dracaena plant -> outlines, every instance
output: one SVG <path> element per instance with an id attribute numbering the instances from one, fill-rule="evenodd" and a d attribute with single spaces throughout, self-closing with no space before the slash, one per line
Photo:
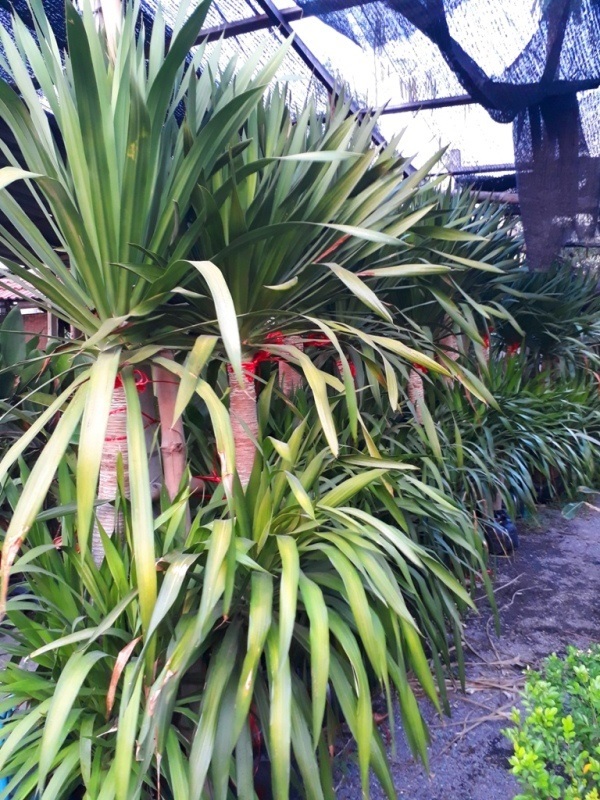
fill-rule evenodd
<path id="1" fill-rule="evenodd" d="M 480 331 L 494 325 L 494 319 L 511 319 L 505 305 L 500 303 L 501 287 L 493 288 L 518 264 L 521 242 L 514 232 L 514 224 L 502 206 L 488 202 L 480 202 L 470 192 L 445 190 L 432 186 L 429 191 L 433 207 L 428 214 L 411 232 L 409 252 L 414 264 L 407 265 L 406 276 L 411 281 L 397 281 L 404 276 L 401 269 L 390 275 L 397 280 L 376 286 L 377 293 L 384 293 L 397 308 L 400 315 L 412 324 L 417 323 L 427 329 L 432 340 L 442 355 L 456 361 L 461 351 L 456 335 L 461 334 L 481 347 L 484 343 Z M 375 270 L 372 278 L 385 277 L 386 272 Z"/>
<path id="2" fill-rule="evenodd" d="M 413 344 L 413 348 L 434 358 L 469 391 L 488 402 L 494 401 L 471 368 L 468 358 L 457 361 L 463 349 L 473 340 L 481 356 L 484 341 L 478 330 L 495 317 L 511 317 L 499 303 L 500 289 L 483 303 L 481 294 L 514 263 L 518 253 L 518 242 L 512 234 L 512 226 L 501 207 L 478 202 L 468 193 L 453 193 L 448 190 L 441 191 L 435 182 L 423 183 L 411 200 L 408 211 L 415 213 L 420 209 L 426 211 L 407 231 L 400 248 L 381 247 L 375 255 L 353 262 L 353 269 L 392 313 L 397 339 Z M 396 360 L 396 369 L 401 377 L 399 384 L 401 394 L 408 399 L 417 419 L 422 422 L 425 383 L 423 363 Z M 336 306 L 336 312 L 343 318 L 363 320 L 359 329 L 366 334 L 370 332 L 370 325 L 356 299 L 351 306 L 343 301 Z M 371 375 L 379 383 L 384 383 L 375 370 L 376 350 L 367 337 L 362 337 L 360 348 L 369 362 Z M 339 256 L 344 258 L 342 245 Z"/>
<path id="3" fill-rule="evenodd" d="M 79 789 L 87 797 L 152 798 L 158 789 L 173 800 L 196 798 L 254 797 L 254 771 L 261 752 L 269 754 L 274 797 L 285 800 L 294 782 L 314 798 L 334 798 L 329 748 L 344 721 L 356 741 L 364 794 L 368 797 L 371 766 L 390 798 L 396 796 L 381 737 L 372 719 L 371 693 L 384 689 L 393 714 L 390 692 L 395 687 L 410 744 L 425 759 L 427 737 L 406 672 L 411 670 L 435 704 L 438 696 L 423 645 L 446 651 L 445 621 L 471 600 L 430 548 L 420 544 L 392 519 L 381 520 L 379 496 L 392 486 L 399 514 L 423 498 L 419 479 L 410 463 L 360 458 L 356 451 L 340 462 L 331 455 L 314 409 L 303 420 L 297 412 L 275 421 L 284 438 L 264 437 L 261 469 L 254 472 L 252 492 L 235 491 L 236 515 L 230 516 L 224 487 L 218 488 L 210 502 L 201 506 L 189 532 L 172 524 L 184 503 L 184 496 L 166 505 L 156 523 L 158 593 L 146 637 L 142 597 L 128 540 L 136 536 L 133 512 L 124 498 L 125 537 L 104 538 L 107 558 L 99 567 L 76 551 L 76 523 L 66 509 L 49 510 L 32 528 L 30 541 L 14 568 L 30 591 L 9 600 L 4 628 L 11 632 L 10 663 L 0 676 L 0 688 L 10 697 L 1 708 L 14 710 L 3 729 L 4 743 L 0 750 L 0 777 L 7 777 L 14 798 L 25 798 L 38 789 L 62 798 Z M 54 541 L 47 522 L 54 515 L 62 515 L 61 544 Z M 73 492 L 72 476 L 66 466 L 59 475 L 63 496 Z M 29 672 L 23 655 L 38 666 Z"/>
<path id="4" fill-rule="evenodd" d="M 212 298 L 203 297 L 199 285 L 176 310 L 182 321 L 190 327 L 216 319 L 215 330 L 228 354 L 238 342 L 236 320 L 243 349 L 244 381 L 230 371 L 230 409 L 233 419 L 238 471 L 244 485 L 250 479 L 258 429 L 254 380 L 261 359 L 285 359 L 303 372 L 310 386 L 332 451 L 337 451 L 336 434 L 327 397 L 328 386 L 344 392 L 353 434 L 358 434 L 359 398 L 365 388 L 379 396 L 378 381 L 387 387 L 391 407 L 397 409 L 401 384 L 413 365 L 460 379 L 475 395 L 493 401 L 476 377 L 458 368 L 451 359 L 436 363 L 430 335 L 395 307 L 399 288 L 416 277 L 444 273 L 451 283 L 474 269 L 502 272 L 492 263 L 498 250 L 506 254 L 506 233 L 498 234 L 505 248 L 488 245 L 487 234 L 499 227 L 498 215 L 485 227 L 486 208 L 481 213 L 471 204 L 459 214 L 444 207 L 437 214 L 441 196 L 424 179 L 438 155 L 407 177 L 407 161 L 396 153 L 397 140 L 376 151 L 370 143 L 377 117 L 356 120 L 348 116 L 349 105 L 341 96 L 326 117 L 319 115 L 310 103 L 293 122 L 283 92 L 275 92 L 251 114 L 227 163 L 214 175 L 202 175 L 193 196 L 194 219 L 184 237 L 183 249 L 192 244 L 193 257 L 216 265 L 215 279 L 228 290 L 221 293 L 221 319 Z M 470 244 L 482 261 L 451 255 L 440 265 L 444 241 Z M 440 316 L 447 315 L 448 302 L 426 283 L 424 288 Z M 359 361 L 369 365 L 357 387 L 352 375 Z M 338 372 L 322 368 L 328 357 Z M 208 345 L 198 342 L 198 354 Z M 421 224 L 434 214 L 429 225 Z M 426 261 L 429 253 L 436 263 Z"/>
<path id="5" fill-rule="evenodd" d="M 598 270 L 594 267 L 584 267 L 567 260 L 556 264 L 544 275 L 529 272 L 525 269 L 514 270 L 498 282 L 498 289 L 503 293 L 502 304 L 510 314 L 513 323 L 509 320 L 497 328 L 496 340 L 499 347 L 509 348 L 513 345 L 520 345 L 528 350 L 528 368 L 534 374 L 544 367 L 556 380 L 575 375 L 583 368 L 597 369 L 598 361 L 600 296 L 598 292 Z"/>
<path id="6" fill-rule="evenodd" d="M 27 445 L 59 409 L 64 412 L 24 491 L 4 543 L 3 582 L 5 590 L 9 566 L 38 511 L 65 449 L 81 423 L 77 484 L 80 546 L 85 552 L 92 527 L 93 507 L 116 377 L 123 370 L 118 408 L 141 420 L 132 367 L 168 346 L 169 325 L 162 322 L 161 309 L 191 266 L 172 258 L 157 280 L 156 255 L 167 258 L 171 254 L 200 173 L 211 175 L 274 74 L 286 48 L 259 67 L 260 53 L 237 71 L 236 77 L 215 81 L 214 64 L 209 63 L 198 78 L 196 74 L 203 49 L 188 55 L 211 3 L 205 0 L 187 18 L 183 7 L 166 47 L 165 22 L 159 10 L 148 37 L 143 27 L 138 33 L 139 3 L 123 3 L 119 35 L 108 37 L 96 27 L 91 5 L 85 1 L 81 15 L 71 2 L 65 2 L 67 51 L 61 52 L 41 0 L 32 0 L 33 31 L 14 15 L 11 31 L 0 28 L 4 68 L 11 82 L 0 80 L 0 112 L 19 149 L 13 152 L 5 143 L 0 145 L 10 165 L 1 171 L 1 208 L 11 227 L 0 228 L 0 240 L 15 259 L 4 259 L 12 273 L 35 287 L 47 300 L 48 309 L 81 332 L 72 352 L 81 352 L 75 380 L 7 453 L 0 466 L 0 483 Z M 131 487 L 140 535 L 152 536 L 147 459 L 139 425 L 137 443 L 132 420 L 126 454 L 133 459 Z M 30 202 L 38 204 L 47 221 L 47 233 L 40 231 L 27 215 L 27 206 L 10 194 L 11 182 L 26 181 Z M 185 119 L 188 107 L 194 108 L 192 127 Z M 185 145 L 190 129 L 195 143 Z"/>
<path id="7" fill-rule="evenodd" d="M 199 77 L 195 76 L 204 48 L 188 54 L 211 4 L 205 1 L 173 32 L 165 54 L 165 22 L 158 10 L 150 36 L 135 31 L 140 5 L 125 3 L 115 52 L 109 52 L 103 33 L 97 31 L 90 3 L 84 3 L 82 16 L 71 2 L 66 2 L 67 51 L 61 53 L 41 3 L 32 3 L 34 32 L 15 15 L 11 31 L 0 30 L 7 72 L 13 83 L 0 83 L 2 114 L 22 152 L 13 153 L 3 145 L 4 156 L 13 164 L 2 172 L 2 187 L 18 179 L 27 179 L 32 198 L 48 215 L 55 238 L 49 241 L 33 231 L 25 209 L 5 191 L 2 198 L 3 213 L 19 232 L 19 237 L 2 230 L 3 244 L 17 256 L 10 268 L 40 289 L 58 315 L 100 344 L 114 330 L 156 309 L 161 298 L 179 283 L 184 266 L 175 267 L 156 285 L 148 251 L 167 257 L 190 204 L 191 193 L 201 172 L 211 173 L 278 67 L 282 53 L 256 72 L 254 60 L 238 71 L 235 82 L 216 82 L 210 62 Z M 183 146 L 190 115 L 180 118 L 191 103 L 198 118 L 194 147 Z M 147 341 L 151 326 L 128 325 L 125 341 Z M 66 266 L 59 251 L 66 253 Z"/>
<path id="8" fill-rule="evenodd" d="M 534 513 L 538 494 L 575 497 L 580 487 L 593 487 L 598 483 L 597 467 L 599 408 L 596 377 L 583 371 L 576 377 L 556 381 L 550 386 L 544 372 L 531 375 L 527 365 L 527 354 L 504 355 L 492 356 L 485 378 L 486 384 L 497 400 L 497 406 L 480 403 L 456 387 L 429 385 L 431 417 L 425 430 L 415 430 L 408 420 L 397 422 L 385 434 L 395 457 L 407 457 L 410 453 L 416 463 L 435 464 L 431 477 L 437 476 L 448 494 L 460 499 L 465 507 L 485 518 L 493 507 L 497 493 L 511 511 L 525 507 Z"/>

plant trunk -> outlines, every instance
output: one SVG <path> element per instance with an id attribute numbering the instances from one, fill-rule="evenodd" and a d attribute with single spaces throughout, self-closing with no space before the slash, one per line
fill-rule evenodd
<path id="1" fill-rule="evenodd" d="M 286 397 L 290 397 L 298 389 L 303 385 L 303 375 L 293 366 L 284 360 L 280 360 L 278 369 L 279 377 L 279 383 L 281 390 Z M 284 338 L 284 344 L 294 346 L 303 352 L 303 340 L 301 336 L 293 335 Z"/>
<path id="2" fill-rule="evenodd" d="M 129 459 L 127 441 L 127 410 L 125 392 L 122 386 L 114 387 L 101 461 L 98 490 L 98 499 L 107 501 L 96 508 L 96 519 L 109 537 L 122 531 L 123 520 L 121 512 L 117 512 L 114 505 L 118 492 L 117 464 L 120 456 L 123 466 L 123 487 L 126 498 L 130 496 L 129 477 Z M 154 403 L 152 393 L 148 391 L 141 394 L 140 400 L 145 422 L 146 445 L 149 453 L 149 466 L 152 496 L 154 500 L 159 495 L 161 483 L 160 464 L 157 453 L 153 449 L 153 440 L 157 422 L 154 418 Z M 95 563 L 99 566 L 105 556 L 98 527 L 94 525 L 91 548 Z"/>
<path id="3" fill-rule="evenodd" d="M 494 499 L 493 505 L 493 509 L 494 511 L 498 511 L 502 509 L 502 504 L 503 506 L 501 493 L 498 491 Z"/>
<path id="4" fill-rule="evenodd" d="M 486 347 L 484 344 L 483 351 L 483 358 L 487 366 L 488 364 L 489 366 L 490 356 L 490 347 L 489 343 Z"/>
<path id="5" fill-rule="evenodd" d="M 458 338 L 454 332 L 452 332 L 441 339 L 439 345 L 444 350 L 446 356 L 453 361 L 456 362 L 460 356 Z"/>
<path id="6" fill-rule="evenodd" d="M 153 365 L 153 382 L 158 405 L 161 429 L 161 450 L 164 481 L 169 497 L 172 501 L 180 489 L 187 463 L 186 445 L 182 417 L 174 422 L 174 414 L 179 385 L 179 380 L 172 372 L 158 365 Z M 173 360 L 171 353 L 163 352 L 160 356 Z"/>
<path id="7" fill-rule="evenodd" d="M 450 333 L 446 334 L 439 342 L 439 346 L 444 352 L 445 356 L 454 362 L 458 360 L 460 356 L 459 345 L 459 341 L 457 336 L 452 329 L 452 321 L 446 316 L 445 323 L 450 329 Z M 452 377 L 444 376 L 444 381 L 446 385 L 451 386 L 454 380 Z"/>
<path id="8" fill-rule="evenodd" d="M 255 368 L 252 362 L 243 363 L 244 380 L 241 384 L 233 371 L 229 366 L 228 372 L 230 391 L 230 403 L 229 407 L 235 448 L 236 468 L 242 485 L 244 489 L 248 484 L 254 463 L 256 452 L 256 447 L 255 443 L 258 437 L 257 399 L 254 383 L 254 372 Z"/>
<path id="9" fill-rule="evenodd" d="M 97 507 L 96 512 L 97 521 L 109 537 L 121 527 L 121 515 L 117 513 L 113 503 L 117 496 L 118 490 L 117 465 L 120 455 L 122 459 L 123 469 L 124 491 L 127 497 L 129 493 L 128 455 L 127 438 L 127 411 L 124 387 L 115 386 L 113 393 L 102 454 L 99 478 L 98 493 L 99 500 L 109 501 Z M 103 560 L 104 552 L 98 528 L 94 526 L 92 537 L 92 553 L 95 563 L 99 566 Z"/>
<path id="10" fill-rule="evenodd" d="M 424 402 L 424 385 L 421 373 L 417 369 L 412 368 L 409 375 L 407 392 L 409 401 L 413 404 L 415 411 L 415 420 L 421 425 L 423 421 L 422 410 L 422 405 Z"/>

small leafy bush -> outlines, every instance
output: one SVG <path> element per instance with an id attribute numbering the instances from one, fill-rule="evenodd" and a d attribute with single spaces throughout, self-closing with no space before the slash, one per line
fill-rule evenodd
<path id="1" fill-rule="evenodd" d="M 567 800 L 598 800 L 600 796 L 600 644 L 586 651 L 569 648 L 564 660 L 554 654 L 548 658 L 540 672 L 528 672 L 523 699 L 523 712 L 513 709 L 514 727 L 503 731 L 514 747 L 514 754 L 510 759 L 513 773 L 526 791 L 514 800 L 547 800 L 551 798 L 563 798 Z"/>

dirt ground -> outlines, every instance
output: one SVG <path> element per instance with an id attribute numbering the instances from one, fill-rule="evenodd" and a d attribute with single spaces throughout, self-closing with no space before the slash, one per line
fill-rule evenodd
<path id="1" fill-rule="evenodd" d="M 600 638 L 600 604 L 597 599 L 600 585 L 600 510 L 589 510 L 573 520 L 565 520 L 558 509 L 541 509 L 537 524 L 519 525 L 521 544 L 515 557 L 497 559 L 496 598 L 500 612 L 501 632 L 497 637 L 489 606 L 483 598 L 479 604 L 479 614 L 470 616 L 465 626 L 465 641 L 467 685 L 465 694 L 458 688 L 451 688 L 449 694 L 452 717 L 440 719 L 433 707 L 423 701 L 422 708 L 431 732 L 430 775 L 411 757 L 399 727 L 397 733 L 397 753 L 391 756 L 392 768 L 398 798 L 414 800 L 512 800 L 520 789 L 509 771 L 510 745 L 500 732 L 508 723 L 508 713 L 517 700 L 525 666 L 537 667 L 542 659 L 552 652 L 563 653 L 569 644 L 584 648 Z M 360 781 L 352 753 L 342 753 L 339 759 L 339 780 L 336 792 L 337 800 L 360 800 Z M 372 788 L 372 800 L 382 800 L 386 796 L 374 780 Z"/>

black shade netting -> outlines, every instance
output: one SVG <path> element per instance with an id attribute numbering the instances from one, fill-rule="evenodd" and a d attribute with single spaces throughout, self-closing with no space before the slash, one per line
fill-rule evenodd
<path id="1" fill-rule="evenodd" d="M 570 240 L 589 240 L 597 235 L 600 192 L 600 127 L 598 123 L 600 92 L 591 91 L 600 86 L 600 0 L 371 0 L 296 0 L 308 14 L 315 15 L 357 43 L 375 49 L 381 57 L 401 49 L 406 40 L 418 31 L 433 42 L 466 92 L 498 122 L 513 122 L 515 159 L 519 196 L 526 238 L 528 261 L 532 269 L 548 269 L 562 244 Z"/>

